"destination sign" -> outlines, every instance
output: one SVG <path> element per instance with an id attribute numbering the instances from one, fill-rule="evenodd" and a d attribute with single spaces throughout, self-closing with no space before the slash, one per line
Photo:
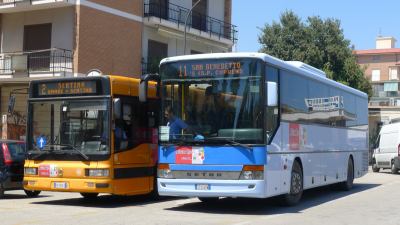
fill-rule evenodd
<path id="1" fill-rule="evenodd" d="M 186 76 L 192 77 L 215 76 L 232 75 L 234 75 L 243 74 L 242 61 L 212 63 L 208 62 L 200 63 L 193 63 L 183 64 L 179 65 L 179 76 L 182 77 L 188 77 Z"/>
<path id="2" fill-rule="evenodd" d="M 97 92 L 97 82 L 95 81 L 61 81 L 59 82 L 55 82 L 39 84 L 38 89 L 38 96 L 50 96 L 71 95 L 94 94 L 98 93 Z"/>

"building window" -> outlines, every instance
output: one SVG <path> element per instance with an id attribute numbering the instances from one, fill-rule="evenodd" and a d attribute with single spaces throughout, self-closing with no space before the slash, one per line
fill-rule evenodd
<path id="1" fill-rule="evenodd" d="M 200 1 L 197 6 L 193 9 L 192 16 L 192 27 L 199 30 L 206 31 L 207 31 L 207 15 L 208 1 L 206 0 L 202 0 L 204 1 Z M 192 0 L 192 5 L 194 5 L 197 1 L 198 0 Z"/>
<path id="2" fill-rule="evenodd" d="M 379 61 L 381 60 L 381 56 L 379 55 L 375 55 L 371 57 L 373 58 L 372 59 L 374 62 Z"/>
<path id="3" fill-rule="evenodd" d="M 151 40 L 148 40 L 148 53 L 147 62 L 145 66 L 144 67 L 144 71 L 141 72 L 145 73 L 154 73 L 158 72 L 158 68 L 160 61 L 168 56 L 168 44 Z"/>
<path id="4" fill-rule="evenodd" d="M 28 25 L 24 26 L 23 45 L 23 51 L 28 52 L 42 50 L 40 51 L 29 54 L 29 60 L 28 58 L 29 66 L 29 70 L 44 71 L 48 71 L 50 67 L 51 50 L 52 23 L 42 24 Z"/>
<path id="5" fill-rule="evenodd" d="M 398 68 L 396 67 L 389 67 L 389 79 L 392 80 L 398 80 Z"/>
<path id="6" fill-rule="evenodd" d="M 376 69 L 372 70 L 372 75 L 371 80 L 374 81 L 380 81 L 380 71 L 379 69 Z"/>

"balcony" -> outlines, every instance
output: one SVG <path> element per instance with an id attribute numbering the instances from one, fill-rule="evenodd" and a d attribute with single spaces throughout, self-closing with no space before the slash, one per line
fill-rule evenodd
<path id="1" fill-rule="evenodd" d="M 187 29 L 188 34 L 190 34 L 214 40 L 224 41 L 231 45 L 237 41 L 237 33 L 236 26 L 214 18 L 193 11 L 191 16 L 188 18 Z M 144 3 L 144 17 L 148 19 L 147 23 L 156 26 L 161 25 L 167 28 L 165 32 L 173 33 L 177 36 L 183 36 L 186 16 L 190 10 L 186 8 L 170 3 L 166 6 L 162 5 L 159 3 Z"/>
<path id="2" fill-rule="evenodd" d="M 76 1 L 77 0 L 0 0 L 0 13 L 11 13 L 28 11 L 45 9 L 56 8 L 74 5 Z"/>
<path id="3" fill-rule="evenodd" d="M 63 49 L 49 49 L 45 50 L 25 52 L 4 53 L 0 54 L 0 78 L 38 77 L 52 77 L 67 76 L 73 72 L 73 56 L 72 51 Z"/>

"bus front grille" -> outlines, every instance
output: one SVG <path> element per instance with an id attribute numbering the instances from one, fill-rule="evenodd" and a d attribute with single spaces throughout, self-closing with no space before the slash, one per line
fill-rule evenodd
<path id="1" fill-rule="evenodd" d="M 207 179 L 226 180 L 238 180 L 240 176 L 241 172 L 239 171 L 174 171 L 172 172 L 175 179 Z"/>

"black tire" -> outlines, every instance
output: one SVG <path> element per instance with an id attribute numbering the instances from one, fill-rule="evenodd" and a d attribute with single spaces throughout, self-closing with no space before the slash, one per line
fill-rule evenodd
<path id="1" fill-rule="evenodd" d="M 376 161 L 377 160 L 373 159 L 372 167 L 372 171 L 375 172 L 379 172 L 380 170 L 381 169 L 377 166 Z"/>
<path id="2" fill-rule="evenodd" d="M 349 158 L 348 162 L 347 173 L 347 177 L 346 181 L 339 183 L 339 186 L 340 190 L 347 191 L 351 190 L 352 186 L 353 188 L 354 176 L 354 166 L 353 159 L 351 158 Z"/>
<path id="3" fill-rule="evenodd" d="M 86 200 L 93 200 L 97 199 L 97 198 L 99 194 L 100 193 L 80 193 L 82 197 Z"/>
<path id="4" fill-rule="evenodd" d="M 297 204 L 300 200 L 302 196 L 303 192 L 303 172 L 299 162 L 298 161 L 294 161 L 292 168 L 291 174 L 290 189 L 290 193 L 286 194 L 282 196 L 282 204 L 285 206 L 292 206 Z"/>
<path id="5" fill-rule="evenodd" d="M 219 199 L 219 197 L 198 197 L 199 200 L 204 203 L 216 203 Z"/>
<path id="6" fill-rule="evenodd" d="M 3 198 L 4 198 L 4 194 L 5 190 L 4 191 L 3 185 L 4 184 L 0 183 L 0 199 Z"/>
<path id="7" fill-rule="evenodd" d="M 392 162 L 391 169 L 391 173 L 394 174 L 398 174 L 398 167 L 397 169 L 393 161 Z"/>
<path id="8" fill-rule="evenodd" d="M 158 193 L 158 187 L 157 178 L 156 176 L 157 172 L 156 172 L 154 177 L 153 178 L 153 189 L 149 194 L 149 198 L 153 199 L 154 200 L 158 200 L 160 197 Z"/>
<path id="9" fill-rule="evenodd" d="M 36 191 L 24 190 L 24 191 L 28 198 L 29 197 L 31 198 L 38 197 L 41 192 L 42 191 Z"/>

